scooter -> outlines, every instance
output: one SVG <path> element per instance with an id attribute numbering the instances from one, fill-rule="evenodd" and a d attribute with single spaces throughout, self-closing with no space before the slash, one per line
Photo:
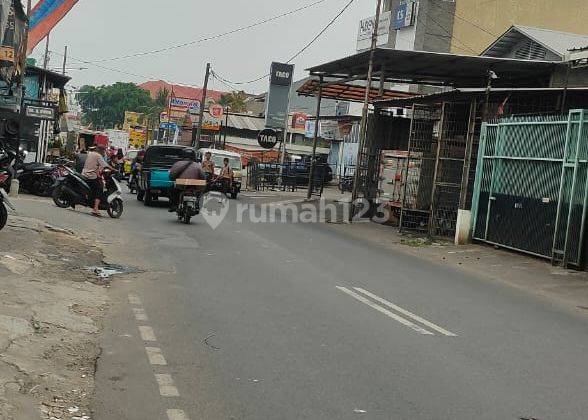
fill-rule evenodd
<path id="1" fill-rule="evenodd" d="M 86 207 L 94 207 L 91 198 L 91 189 L 84 178 L 79 174 L 70 168 L 64 167 L 67 171 L 67 175 L 55 185 L 52 196 L 54 203 L 60 208 L 66 208 L 71 207 L 75 209 L 76 205 L 80 205 Z M 113 175 L 112 171 L 108 170 L 104 170 L 102 175 L 104 180 L 105 188 L 100 204 L 100 210 L 106 210 L 110 217 L 116 219 L 121 217 L 124 210 L 124 206 L 122 198 L 122 190 L 120 184 Z"/>

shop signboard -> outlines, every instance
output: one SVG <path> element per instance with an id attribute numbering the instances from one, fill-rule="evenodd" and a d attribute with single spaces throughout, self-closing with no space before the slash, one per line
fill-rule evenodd
<path id="1" fill-rule="evenodd" d="M 186 112 L 190 112 L 192 114 L 197 114 L 200 112 L 200 108 L 201 102 L 197 100 L 185 98 L 173 97 L 170 101 L 170 107 L 176 109 Z"/>
<path id="2" fill-rule="evenodd" d="M 265 126 L 269 128 L 280 129 L 285 129 L 287 124 L 290 94 L 293 79 L 294 65 L 282 63 L 272 62 L 270 72 L 270 85 L 266 102 L 266 117 Z"/>
<path id="3" fill-rule="evenodd" d="M 124 130 L 127 131 L 134 127 L 141 127 L 145 125 L 145 115 L 141 113 L 126 111 L 125 116 L 123 127 Z"/>
<path id="4" fill-rule="evenodd" d="M 147 138 L 147 130 L 144 128 L 131 128 L 129 131 L 129 144 L 130 148 L 136 149 L 140 149 L 146 146 Z"/>
<path id="5" fill-rule="evenodd" d="M 203 120 L 202 127 L 203 130 L 214 131 L 220 131 L 221 121 L 221 119 L 214 116 L 209 113 L 211 112 L 206 111 L 205 113 L 204 111 L 204 116 Z"/>
<path id="6" fill-rule="evenodd" d="M 292 132 L 302 134 L 305 134 L 306 122 L 308 118 L 307 114 L 303 113 L 294 113 L 292 116 L 292 121 L 291 126 Z"/>
<path id="7" fill-rule="evenodd" d="M 278 142 L 278 134 L 276 130 L 267 128 L 259 132 L 258 137 L 258 144 L 262 147 L 266 149 L 273 149 Z"/>
<path id="8" fill-rule="evenodd" d="M 374 16 L 361 20 L 360 22 L 357 39 L 357 51 L 362 51 L 370 49 L 375 25 L 376 17 Z M 390 32 L 392 16 L 391 12 L 381 13 L 378 28 L 377 46 L 382 46 L 388 44 Z"/>
<path id="9" fill-rule="evenodd" d="M 222 105 L 216 104 L 214 104 L 209 107 L 209 112 L 212 117 L 218 119 L 222 119 L 224 113 L 224 109 Z"/>
<path id="10" fill-rule="evenodd" d="M 396 7 L 395 12 L 393 26 L 395 30 L 397 30 L 411 26 L 414 24 L 414 14 L 415 2 L 407 2 L 401 4 Z"/>
<path id="11" fill-rule="evenodd" d="M 26 116 L 29 117 L 38 119 L 51 120 L 55 119 L 55 109 L 50 107 L 46 107 L 26 105 Z"/>

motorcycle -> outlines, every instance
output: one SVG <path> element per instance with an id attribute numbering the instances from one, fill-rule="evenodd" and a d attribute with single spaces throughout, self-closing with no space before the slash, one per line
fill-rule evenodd
<path id="1" fill-rule="evenodd" d="M 21 172 L 18 178 L 20 182 L 20 187 L 22 190 L 31 194 L 43 197 L 51 197 L 52 189 L 56 179 L 56 165 L 37 163 L 29 163 L 22 165 L 19 169 Z"/>
<path id="2" fill-rule="evenodd" d="M 52 196 L 54 203 L 60 208 L 66 208 L 71 207 L 75 209 L 76 205 L 80 205 L 86 207 L 94 207 L 91 198 L 91 189 L 84 178 L 79 174 L 70 168 L 64 166 L 67 174 L 62 180 L 55 185 Z M 104 170 L 102 176 L 104 181 L 105 187 L 99 208 L 106 211 L 110 217 L 116 219 L 121 217 L 124 210 L 124 206 L 122 198 L 122 190 L 120 185 L 111 170 Z"/>
<path id="3" fill-rule="evenodd" d="M 181 190 L 178 205 L 176 212 L 179 221 L 190 225 L 191 218 L 199 214 L 201 207 L 201 202 L 203 197 L 203 193 L 206 189 L 206 180 L 189 180 L 181 179 L 176 181 L 175 188 Z"/>
<path id="4" fill-rule="evenodd" d="M 9 187 L 11 182 L 16 176 L 16 171 L 14 167 L 24 160 L 28 152 L 20 150 L 16 147 L 12 147 L 6 142 L 0 139 L 0 231 L 4 228 L 8 219 L 8 210 L 16 211 L 15 207 L 10 201 L 6 191 Z"/>

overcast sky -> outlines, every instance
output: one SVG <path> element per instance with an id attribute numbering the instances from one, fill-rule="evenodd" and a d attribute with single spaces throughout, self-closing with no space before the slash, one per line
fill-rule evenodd
<path id="1" fill-rule="evenodd" d="M 110 84 L 119 81 L 141 82 L 150 79 L 160 79 L 183 84 L 202 85 L 206 62 L 210 61 L 218 74 L 232 81 L 250 80 L 267 72 L 271 61 L 286 60 L 306 44 L 347 4 L 349 0 L 325 0 L 322 4 L 270 23 L 223 38 L 155 55 L 102 63 L 100 65 L 142 75 L 134 76 L 110 71 L 76 61 L 72 58 L 91 61 L 165 47 L 217 34 L 312 3 L 317 0 L 215 0 L 211 1 L 195 0 L 79 0 L 78 4 L 51 33 L 50 50 L 55 51 L 51 56 L 50 68 L 61 68 L 63 46 L 68 45 L 71 56 L 68 66 L 73 86 Z M 358 21 L 375 13 L 375 0 L 356 0 L 331 28 L 305 53 L 295 61 L 297 78 L 304 77 L 304 68 L 354 53 Z M 258 93 L 266 90 L 268 81 L 264 80 L 244 87 L 246 91 Z M 43 41 L 31 55 L 39 60 L 44 50 Z M 221 90 L 229 89 L 213 79 L 210 88 Z"/>

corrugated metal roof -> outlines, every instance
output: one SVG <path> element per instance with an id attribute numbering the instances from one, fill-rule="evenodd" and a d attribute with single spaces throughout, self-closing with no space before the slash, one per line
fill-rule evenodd
<path id="1" fill-rule="evenodd" d="M 262 131 L 265 127 L 265 119 L 253 116 L 244 115 L 238 114 L 228 114 L 228 127 L 239 129 L 255 131 Z"/>
<path id="2" fill-rule="evenodd" d="M 561 63 L 553 61 L 534 61 L 506 58 L 500 58 L 460 55 L 432 52 L 396 50 L 389 48 L 377 48 L 374 53 L 374 74 L 377 80 L 383 73 L 386 82 L 413 83 L 436 85 L 446 85 L 462 87 L 486 87 L 488 79 L 488 71 L 493 70 L 500 78 L 494 81 L 495 86 L 544 86 L 548 84 L 552 73 Z M 345 79 L 351 78 L 364 80 L 368 70 L 370 52 L 364 52 L 310 68 L 311 75 Z"/>
<path id="3" fill-rule="evenodd" d="M 572 49 L 586 47 L 588 44 L 588 35 L 583 35 L 526 26 L 514 25 L 481 54 L 482 56 L 495 57 L 501 57 L 509 52 L 521 41 L 526 38 L 531 40 L 549 50 L 563 59 L 566 53 Z"/>

